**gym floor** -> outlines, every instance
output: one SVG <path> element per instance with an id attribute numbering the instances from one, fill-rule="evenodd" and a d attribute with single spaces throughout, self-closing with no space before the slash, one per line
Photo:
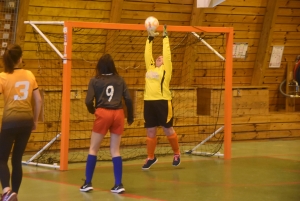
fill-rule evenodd
<path id="1" fill-rule="evenodd" d="M 242 142 L 232 142 L 232 160 L 226 160 L 216 157 L 205 157 L 182 154 L 180 166 L 174 168 L 171 164 L 172 160 L 172 156 L 158 157 L 158 162 L 145 172 L 141 167 L 144 161 L 142 160 L 127 161 L 123 162 L 123 183 L 126 190 L 125 194 L 114 194 L 109 191 L 114 183 L 112 167 L 112 162 L 98 162 L 95 170 L 93 182 L 94 191 L 87 193 L 83 193 L 79 191 L 79 187 L 83 184 L 85 165 L 84 163 L 69 164 L 69 171 L 61 171 L 48 168 L 25 165 L 23 167 L 24 174 L 22 183 L 18 197 L 19 201 L 41 200 L 46 201 L 50 200 L 63 201 L 85 201 L 100 200 L 115 201 L 122 200 L 126 201 L 141 200 L 148 201 L 152 200 L 189 201 L 210 201 L 214 200 L 225 201 L 300 201 L 300 139 L 295 140 L 277 140 Z"/>

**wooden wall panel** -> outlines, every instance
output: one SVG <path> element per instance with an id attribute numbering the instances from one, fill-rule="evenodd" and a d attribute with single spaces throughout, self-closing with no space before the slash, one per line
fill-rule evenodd
<path id="1" fill-rule="evenodd" d="M 193 4 L 193 0 L 175 1 L 148 1 L 124 0 L 124 5 L 121 16 L 121 23 L 125 23 L 144 24 L 144 20 L 149 16 L 154 16 L 159 20 L 160 24 L 179 25 L 189 25 L 190 18 Z"/>
<path id="2" fill-rule="evenodd" d="M 255 0 L 257 1 L 236 1 L 230 0 L 223 3 L 215 9 L 205 9 L 204 24 L 208 26 L 233 26 L 235 31 L 234 42 L 249 42 L 248 56 L 245 60 L 239 59 L 234 59 L 234 68 L 239 68 L 249 61 L 249 68 L 254 68 L 253 62 L 256 56 L 258 44 L 252 44 L 248 40 L 256 37 L 259 41 L 262 28 L 264 16 L 266 11 L 267 1 Z M 299 14 L 299 1 L 295 1 L 279 0 L 278 4 L 279 6 L 278 13 L 275 19 L 275 24 L 274 28 L 273 40 L 271 40 L 271 46 L 278 45 L 284 45 L 284 53 L 281 67 L 277 69 L 270 71 L 267 68 L 263 79 L 263 85 L 270 86 L 270 89 L 279 94 L 278 83 L 282 82 L 285 78 L 285 71 L 287 63 L 295 60 L 296 53 L 300 54 L 299 43 L 299 21 L 300 23 Z M 282 100 L 275 101 L 273 96 L 270 100 L 270 111 L 284 110 L 284 106 Z M 248 57 L 252 54 L 251 48 L 255 48 L 253 60 Z M 268 61 L 271 55 L 271 48 L 270 48 L 267 55 Z M 247 12 L 241 10 L 248 8 Z M 235 14 L 233 15 L 228 15 L 228 13 Z M 231 7 L 232 11 L 228 11 Z M 272 105 L 279 103 L 279 105 Z"/>
<path id="3" fill-rule="evenodd" d="M 300 119 L 300 115 L 295 113 L 269 113 L 271 114 L 251 115 L 246 115 L 234 116 L 232 119 L 232 140 L 240 141 L 243 140 L 255 140 L 278 139 L 280 138 L 285 139 L 292 139 L 300 137 L 300 127 L 299 123 Z M 193 142 L 190 140 L 199 139 L 204 139 L 204 134 L 209 134 L 211 129 L 215 127 L 206 126 L 206 121 L 211 122 L 217 120 L 218 127 L 224 124 L 224 119 L 222 118 L 202 116 L 195 116 L 193 117 L 180 117 L 174 119 L 174 126 L 182 143 L 187 142 Z M 71 137 L 70 146 L 71 149 L 85 148 L 89 147 L 90 128 L 92 125 L 92 119 L 84 123 L 76 121 L 71 122 L 71 127 L 81 128 L 79 133 L 74 129 L 70 131 L 72 133 Z M 129 126 L 125 125 L 125 130 L 122 139 L 122 145 L 146 145 L 145 135 L 145 131 L 143 127 L 143 119 L 136 119 L 133 125 Z M 47 130 L 56 134 L 57 122 L 50 122 L 49 125 L 39 124 L 38 129 L 31 136 L 26 151 L 37 151 L 47 143 L 44 139 L 43 133 Z M 160 144 L 167 144 L 168 142 L 164 135 L 160 134 L 158 136 Z M 109 144 L 107 140 L 103 144 Z M 195 126 L 202 122 L 199 127 Z"/>
<path id="4" fill-rule="evenodd" d="M 214 8 L 199 9 L 195 8 L 195 0 L 122 0 L 122 5 L 117 8 L 116 1 L 108 0 L 95 1 L 89 0 L 84 1 L 78 0 L 29 0 L 28 11 L 23 20 L 56 21 L 67 21 L 106 22 L 115 21 L 123 23 L 143 24 L 146 17 L 152 15 L 158 18 L 161 24 L 176 25 L 195 25 L 221 27 L 234 27 L 234 42 L 244 42 L 249 44 L 246 59 L 234 59 L 233 66 L 233 86 L 249 86 L 254 72 L 255 64 L 267 9 L 267 2 L 273 0 L 227 0 L 220 5 Z M 273 69 L 267 68 L 264 73 L 262 86 L 269 88 L 269 115 L 243 115 L 233 118 L 233 139 L 238 140 L 300 137 L 300 128 L 296 125 L 300 121 L 298 113 L 285 114 L 285 97 L 278 92 L 279 85 L 285 79 L 286 65 L 294 60 L 296 55 L 300 54 L 299 16 L 300 10 L 300 0 L 278 0 L 279 7 L 275 22 L 274 31 L 271 41 L 271 45 L 266 52 L 268 62 L 273 45 L 284 45 L 284 54 L 280 68 Z M 24 67 L 33 71 L 40 85 L 52 83 L 48 90 L 61 90 L 62 76 L 62 62 L 59 58 L 40 60 L 37 54 L 38 45 L 35 41 L 35 37 L 30 26 L 26 24 L 26 34 L 20 35 L 24 42 Z M 119 45 L 124 53 L 128 53 L 129 57 L 119 54 L 115 56 L 116 64 L 121 67 L 119 71 L 132 88 L 143 87 L 145 70 L 143 55 L 145 40 L 130 41 L 132 32 L 128 32 L 122 40 L 112 42 Z M 74 43 L 74 49 L 88 48 L 99 55 L 86 57 L 92 62 L 88 63 L 80 60 L 81 53 L 75 51 L 74 56 L 79 58 L 74 63 L 74 74 L 72 90 L 86 90 L 87 82 L 94 73 L 96 58 L 105 51 L 109 45 L 109 34 L 105 31 L 96 38 L 86 29 L 76 33 L 81 36 L 86 35 L 91 42 Z M 189 83 L 194 86 L 204 86 L 208 87 L 223 82 L 220 76 L 222 69 L 222 64 L 203 49 L 198 54 L 194 63 L 193 76 Z M 172 86 L 179 83 L 183 73 L 184 59 L 187 54 L 184 49 L 173 54 L 173 73 Z M 195 101 L 189 105 L 189 116 L 185 117 L 184 122 L 205 124 L 208 117 L 194 115 Z M 55 127 L 53 122 L 53 127 L 49 128 L 47 125 L 41 124 L 41 128 L 35 132 L 31 139 L 30 150 L 35 149 L 35 145 L 42 144 L 41 133 L 48 129 L 54 132 Z M 136 120 L 133 127 L 140 130 L 142 136 L 135 136 L 134 143 L 145 143 L 142 130 L 143 119 Z M 62 35 L 62 26 L 40 26 L 43 31 Z M 209 41 L 212 46 L 216 47 L 221 54 L 225 56 L 225 51 L 220 47 L 224 41 L 221 37 L 217 39 Z M 169 32 L 171 44 L 178 44 L 183 39 L 184 34 L 179 35 Z M 61 52 L 63 50 L 63 36 L 51 39 Z M 187 129 L 181 118 L 174 119 L 175 124 L 184 134 Z M 42 67 L 47 61 L 56 69 L 51 71 Z M 300 112 L 300 99 L 297 99 L 295 109 Z M 140 38 L 146 38 L 147 33 L 136 32 L 135 35 L 140 34 Z M 84 128 L 90 127 L 91 121 L 85 123 L 75 122 L 79 124 L 84 124 Z M 193 18 L 192 13 L 197 13 L 201 18 L 197 19 Z M 157 56 L 162 50 L 158 49 L 153 51 Z M 200 135 L 205 126 L 201 126 L 198 131 Z M 54 120 L 57 114 L 53 114 L 48 117 Z M 85 120 L 90 118 L 83 110 Z M 126 43 L 131 42 L 130 46 L 120 45 Z M 89 130 L 85 129 L 83 134 L 88 134 Z M 70 146 L 76 147 L 75 140 Z M 48 45 L 41 40 L 40 45 Z M 131 127 L 125 132 L 129 135 Z M 194 129 L 191 134 L 198 135 Z M 189 140 L 181 135 L 183 141 Z M 126 70 L 127 66 L 134 67 Z M 219 124 L 223 123 L 220 117 Z M 71 100 L 75 103 L 79 100 Z M 119 12 L 118 16 L 113 14 Z M 50 108 L 47 112 L 51 114 Z"/>
<path id="5" fill-rule="evenodd" d="M 300 56 L 300 49 L 298 44 L 300 44 L 299 27 L 300 17 L 299 19 L 300 5 L 300 1 L 295 1 L 280 0 L 279 3 L 278 15 L 275 21 L 275 25 L 273 37 L 272 41 L 272 45 L 284 45 L 284 50 L 282 60 L 283 62 L 287 62 L 285 65 L 272 71 L 278 71 L 272 75 L 268 74 L 265 75 L 266 80 L 273 80 L 273 83 L 265 83 L 271 86 L 271 85 L 281 83 L 286 77 L 286 67 L 289 62 L 292 66 L 298 54 Z M 270 105 L 270 108 L 274 108 L 275 111 L 281 111 L 285 110 L 285 102 L 283 97 L 280 93 L 277 87 L 273 88 L 275 89 L 270 89 L 270 93 L 274 94 L 278 94 L 278 101 Z M 299 111 L 298 106 L 295 111 Z M 300 102 L 296 103 L 297 106 Z"/>

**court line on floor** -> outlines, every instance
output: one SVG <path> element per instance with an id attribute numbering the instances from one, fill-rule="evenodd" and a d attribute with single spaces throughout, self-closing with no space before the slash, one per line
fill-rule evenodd
<path id="1" fill-rule="evenodd" d="M 283 156 L 296 155 L 300 155 L 300 154 L 295 153 L 297 154 L 281 154 L 269 155 L 249 156 L 245 156 L 235 157 L 231 159 L 248 158 L 268 158 L 279 159 L 283 160 L 294 161 L 298 162 L 300 160 L 294 159 L 285 158 L 275 157 L 278 156 Z M 58 169 L 46 169 L 43 167 L 35 166 L 31 166 L 25 165 L 29 167 L 29 168 L 34 167 L 39 168 L 39 170 L 35 169 L 34 172 L 25 172 L 23 168 L 23 175 L 27 175 L 46 172 L 62 172 Z M 195 162 L 206 161 L 212 159 L 210 156 L 210 158 L 206 158 L 200 157 L 202 158 L 196 159 L 182 160 L 182 163 Z M 96 166 L 96 169 L 107 168 L 111 168 L 113 163 L 106 161 L 100 165 Z M 133 163 L 127 164 L 124 161 L 123 166 L 142 166 L 142 163 Z M 85 169 L 85 165 L 86 164 L 82 163 L 82 167 L 70 168 L 67 170 L 83 170 Z M 163 161 L 159 161 L 159 164 L 167 164 L 171 162 Z M 217 158 L 217 161 L 218 160 L 222 160 L 223 162 L 222 158 Z M 101 161 L 96 162 L 99 163 L 101 163 Z M 182 165 L 182 164 L 179 166 L 180 168 Z M 216 158 L 212 158 L 215 160 Z M 142 170 L 143 169 L 139 168 L 137 169 L 141 169 Z M 176 168 L 173 169 L 177 168 L 179 167 L 174 167 Z M 105 163 L 107 164 L 102 164 Z"/>
<path id="2" fill-rule="evenodd" d="M 242 156 L 232 157 L 232 159 L 247 158 L 257 158 L 262 157 L 271 158 L 280 159 L 284 159 L 292 161 L 299 161 L 300 159 L 300 158 L 298 159 L 283 158 L 275 157 L 278 156 L 292 156 L 296 155 L 297 156 L 299 155 L 300 157 L 300 154 L 296 153 L 294 154 L 294 153 L 292 154 L 277 154 L 263 155 L 247 156 Z"/>
<path id="3" fill-rule="evenodd" d="M 288 182 L 279 182 L 260 184 L 239 184 L 221 183 L 216 183 L 212 184 L 212 182 L 206 183 L 208 182 L 190 182 L 174 181 L 170 180 L 154 179 L 148 179 L 150 180 L 154 180 L 159 182 L 172 183 L 176 183 L 190 185 L 194 185 L 196 184 L 201 186 L 210 187 L 215 186 L 232 187 L 249 187 L 266 186 L 284 186 L 295 185 L 299 185 L 300 183 L 300 181 Z"/>
<path id="4" fill-rule="evenodd" d="M 123 194 L 118 194 L 118 195 L 130 198 L 137 199 L 146 199 L 158 201 L 166 201 L 162 199 L 153 198 L 145 196 L 143 196 L 132 194 L 125 193 Z M 74 184 L 63 182 L 58 182 L 50 180 L 41 179 L 39 178 L 35 178 L 27 176 L 23 176 L 23 178 L 35 180 L 46 182 L 58 184 L 68 185 L 67 186 L 79 187 L 79 186 Z M 109 190 L 105 190 L 100 188 L 94 188 L 94 190 L 98 190 L 99 191 L 111 193 Z M 78 193 L 80 193 L 79 191 Z"/>
<path id="5" fill-rule="evenodd" d="M 300 161 L 300 157 L 299 159 L 283 158 L 279 157 L 280 156 L 289 156 L 293 155 L 291 156 L 298 155 L 300 156 L 300 154 L 278 154 L 274 155 L 270 155 L 266 156 L 263 157 L 276 159 L 285 160 L 299 162 Z"/>
<path id="6" fill-rule="evenodd" d="M 139 169 L 142 170 L 142 168 L 143 162 L 139 163 L 134 163 L 126 164 L 126 162 L 123 162 L 123 166 L 139 166 L 138 170 Z M 210 159 L 203 160 L 203 157 L 201 161 L 201 159 L 195 160 L 182 160 L 182 164 L 184 164 L 186 162 L 193 162 L 206 161 Z M 109 164 L 108 164 L 96 166 L 96 168 L 105 168 L 110 167 L 108 168 L 112 167 L 112 162 Z M 83 170 L 85 169 L 85 165 L 83 163 L 84 167 L 76 168 L 69 168 L 69 170 Z M 159 164 L 171 164 L 171 160 L 169 161 L 159 161 Z M 171 166 L 171 167 L 176 168 L 176 167 Z M 100 164 L 102 162 L 100 161 L 99 161 Z M 181 166 L 182 165 L 178 166 L 181 167 Z M 96 162 L 98 163 L 98 161 Z"/>
<path id="7" fill-rule="evenodd" d="M 23 175 L 29 175 L 38 173 L 42 173 L 59 172 L 65 172 L 58 169 L 46 169 L 46 167 L 34 166 L 25 165 L 26 167 L 33 168 L 37 168 L 33 170 L 35 171 L 34 172 L 30 170 L 24 170 L 23 168 Z M 106 164 L 102 164 L 95 167 L 95 169 L 107 168 L 111 168 L 113 166 L 112 162 L 109 162 L 105 161 Z M 122 164 L 124 165 L 122 166 L 140 166 L 137 170 L 145 171 L 146 170 L 142 170 L 142 163 L 134 163 L 126 164 L 126 162 Z M 85 170 L 85 165 L 83 162 L 82 167 L 80 167 L 72 168 L 72 167 L 67 170 L 67 171 L 76 170 Z M 206 161 L 210 159 L 203 160 L 199 159 L 195 160 L 194 159 L 192 160 L 184 160 L 182 161 L 183 165 L 185 162 L 193 162 Z M 168 164 L 171 162 L 163 161 L 159 161 L 159 164 Z M 174 167 L 172 166 L 170 167 L 174 169 L 183 167 L 182 166 L 182 163 L 179 167 Z M 101 161 L 97 161 L 97 163 L 101 163 Z M 147 169 L 146 171 L 148 171 Z"/>

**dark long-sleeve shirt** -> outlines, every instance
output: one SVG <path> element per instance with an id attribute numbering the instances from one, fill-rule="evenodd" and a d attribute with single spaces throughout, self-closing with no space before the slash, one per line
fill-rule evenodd
<path id="1" fill-rule="evenodd" d="M 133 121 L 133 105 L 128 88 L 123 78 L 118 75 L 104 75 L 98 78 L 92 78 L 89 83 L 88 89 L 85 102 L 88 110 L 90 113 L 94 114 L 95 108 L 118 109 L 123 108 L 122 103 L 122 98 L 124 98 L 127 109 L 127 117 L 128 121 Z M 95 104 L 94 102 L 95 99 Z"/>

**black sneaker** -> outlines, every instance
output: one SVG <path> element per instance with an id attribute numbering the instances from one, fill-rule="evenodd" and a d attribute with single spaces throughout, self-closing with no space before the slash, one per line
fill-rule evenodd
<path id="1" fill-rule="evenodd" d="M 18 201 L 17 196 L 18 195 L 14 192 L 10 191 L 7 192 L 2 195 L 1 201 Z"/>
<path id="2" fill-rule="evenodd" d="M 155 156 L 154 159 L 151 159 L 147 158 L 145 163 L 142 168 L 143 169 L 145 170 L 150 168 L 153 164 L 155 164 L 158 160 Z"/>
<path id="3" fill-rule="evenodd" d="M 85 183 L 81 186 L 80 191 L 83 192 L 87 192 L 93 190 L 92 183 L 88 183 L 84 182 Z"/>
<path id="4" fill-rule="evenodd" d="M 173 166 L 178 166 L 180 163 L 180 155 L 176 154 L 175 153 L 173 160 Z"/>
<path id="5" fill-rule="evenodd" d="M 118 184 L 120 185 L 115 185 L 111 190 L 112 193 L 118 193 L 119 194 L 125 192 L 125 187 L 124 189 L 123 184 Z"/>

